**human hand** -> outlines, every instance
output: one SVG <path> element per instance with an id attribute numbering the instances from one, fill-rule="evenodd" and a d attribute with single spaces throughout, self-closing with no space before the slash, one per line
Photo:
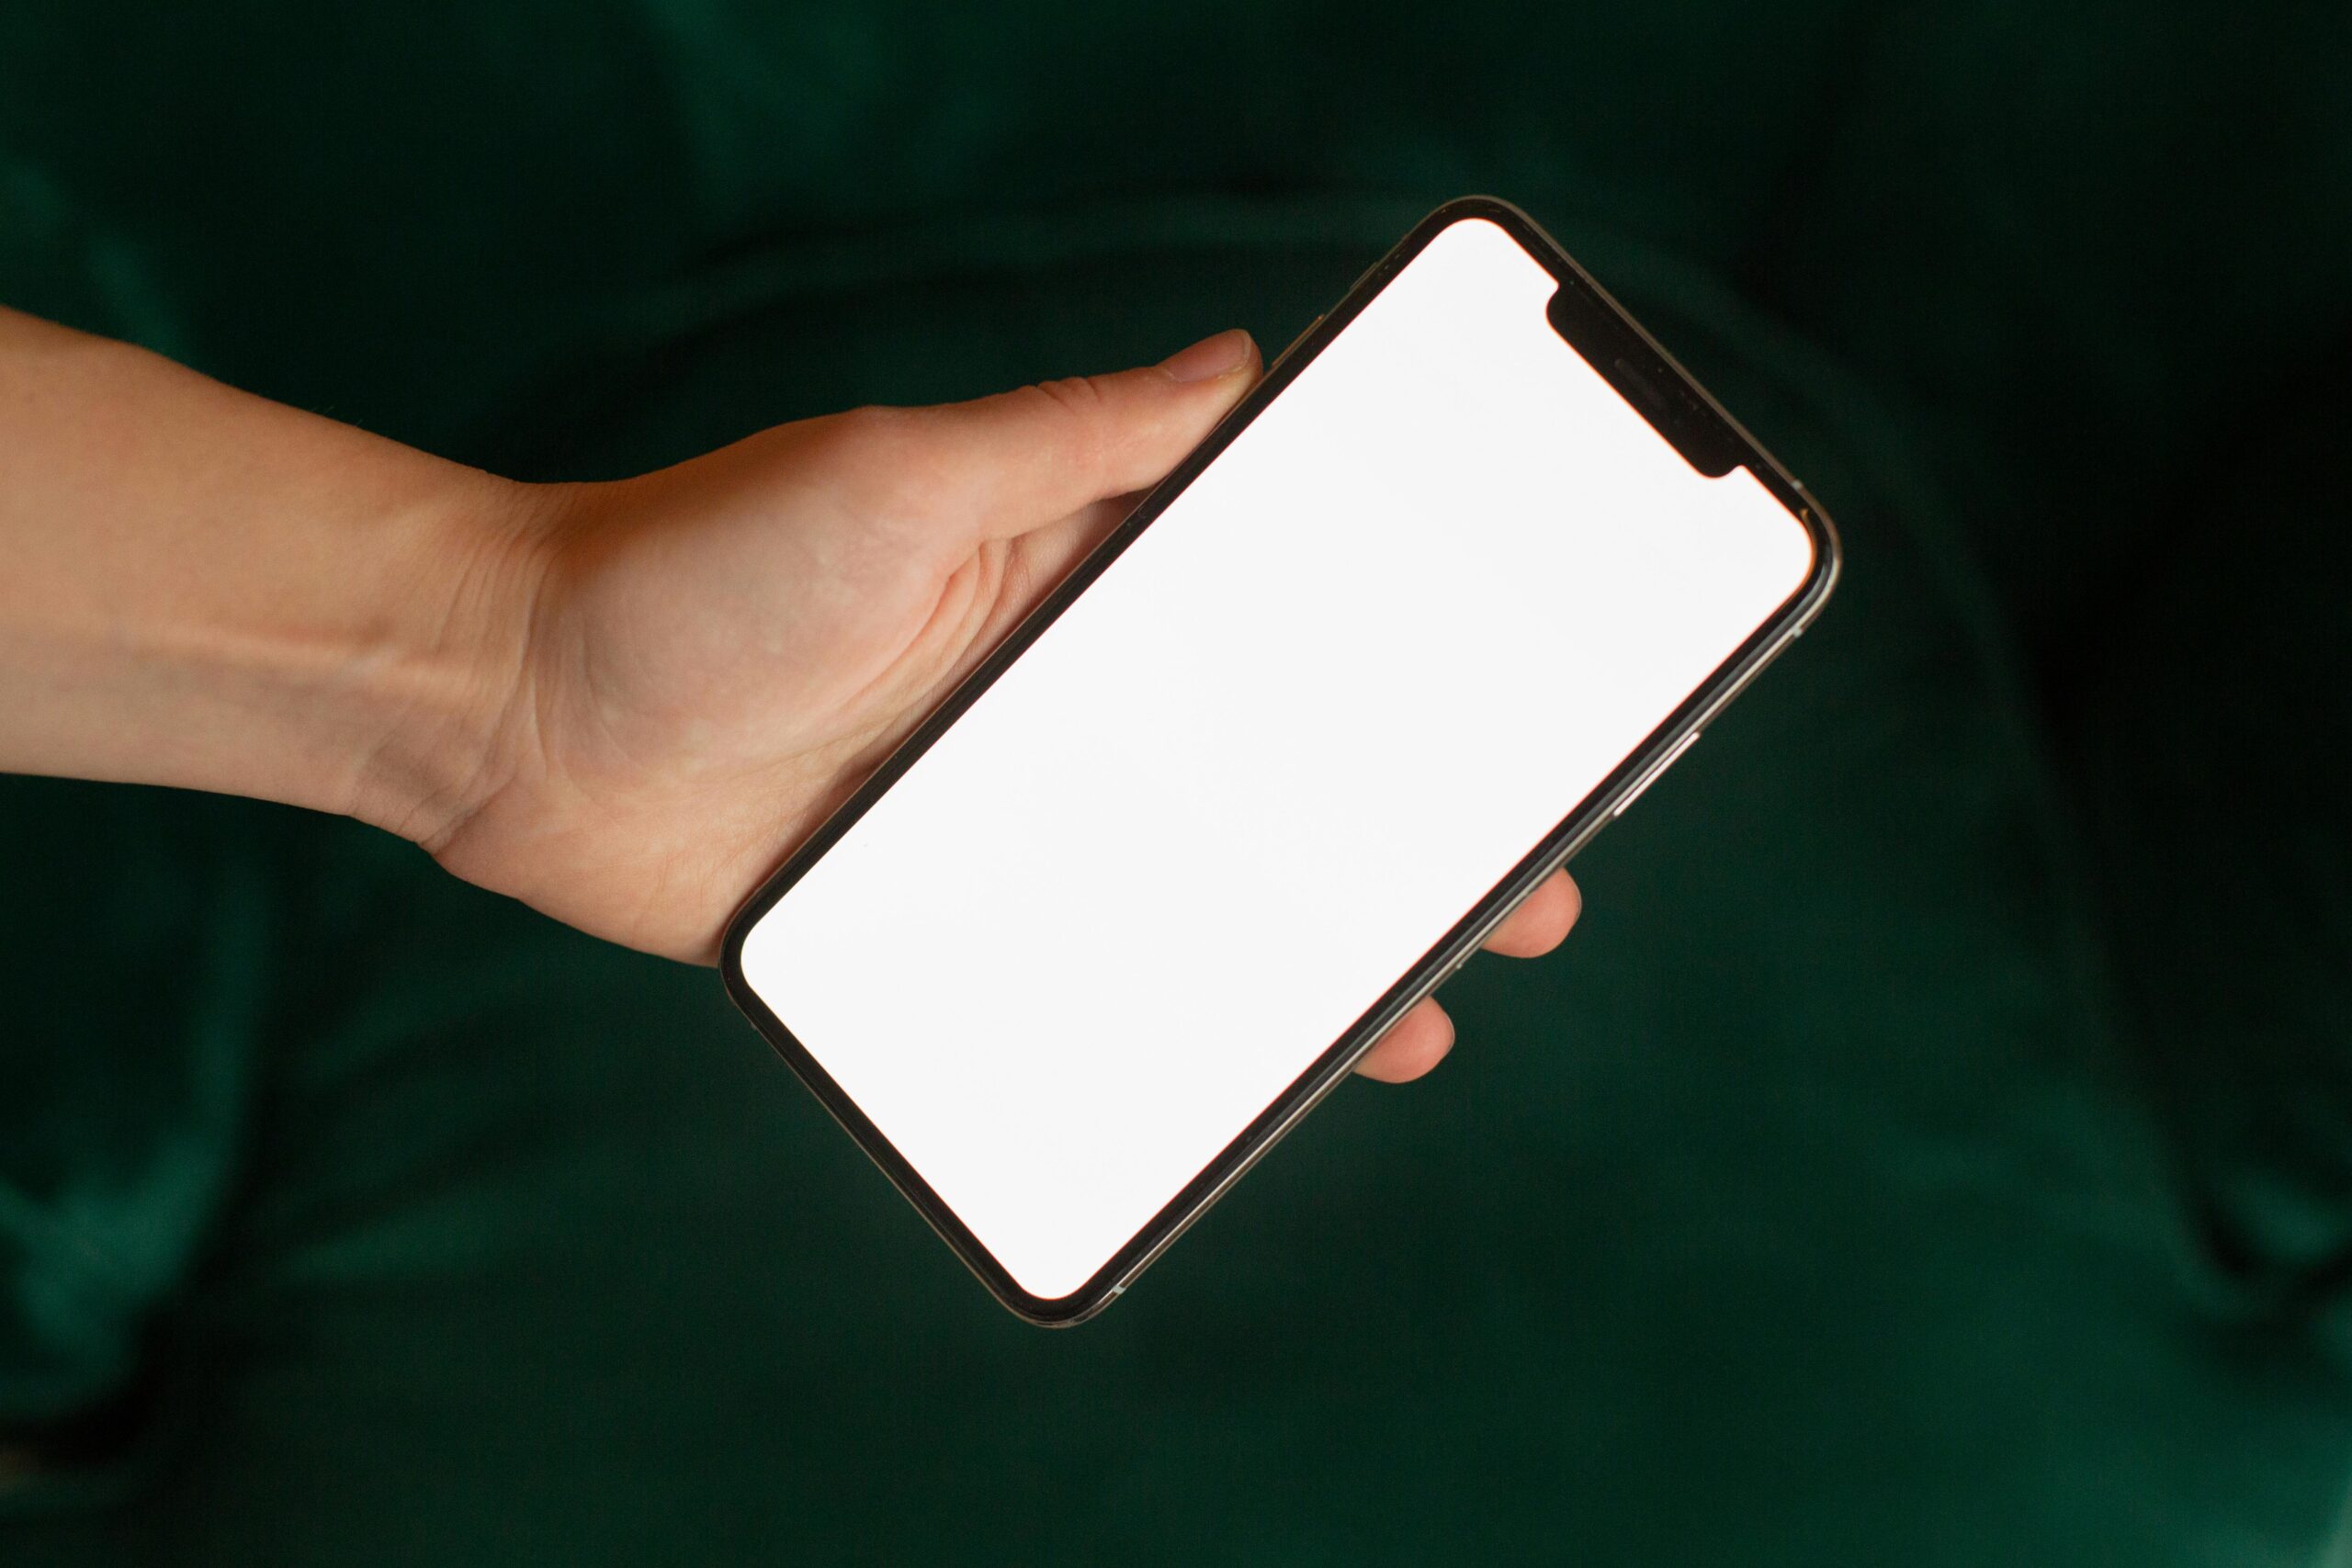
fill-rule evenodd
<path id="1" fill-rule="evenodd" d="M 1046 385 L 947 408 L 859 411 L 787 424 L 671 469 L 609 485 L 521 486 L 229 388 L 146 352 L 0 310 L 0 771 L 219 790 L 353 816 L 417 840 L 452 871 L 598 935 L 684 960 L 710 962 L 729 916 L 1128 508 L 1197 443 L 1256 378 L 1259 358 L 1246 333 L 1221 333 L 1154 367 Z M 1496 952 L 1532 956 L 1560 942 L 1578 910 L 1574 886 L 1555 875 L 1487 940 Z M 1363 1071 L 1394 1080 L 1425 1072 L 1453 1041 L 1445 1013 L 1425 1001 L 1365 1056 Z"/>
<path id="2" fill-rule="evenodd" d="M 447 869 L 600 936 L 675 958 L 709 963 L 730 914 L 1150 486 L 1204 435 L 1257 378 L 1260 356 L 1247 334 L 1233 331 L 1192 346 L 1161 366 L 1037 386 L 963 404 L 926 409 L 869 409 L 786 424 L 680 466 L 617 483 L 519 490 L 502 581 L 516 623 L 514 662 L 485 684 L 482 755 L 468 786 L 413 829 Z M 1365 1057 L 1361 1071 L 1391 1081 L 1419 1077 L 1451 1048 L 1453 1025 L 1435 1001 L 1423 1001 Z M 1566 874 L 1555 875 L 1489 937 L 1487 948 L 1524 957 L 1563 941 L 1579 908 Z"/>

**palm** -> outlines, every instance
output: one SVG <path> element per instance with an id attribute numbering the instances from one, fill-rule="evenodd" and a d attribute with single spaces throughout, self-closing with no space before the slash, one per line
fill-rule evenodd
<path id="1" fill-rule="evenodd" d="M 528 649 L 526 743 L 517 742 L 516 776 L 438 850 L 445 863 L 597 934 L 673 956 L 708 961 L 725 920 L 766 872 L 822 819 L 1115 516 L 1115 504 L 1091 503 L 1019 536 L 971 542 L 956 517 L 956 501 L 875 465 L 890 440 L 869 415 L 786 426 L 673 470 L 582 492 L 555 525 Z M 526 842 L 514 827 L 527 820 L 527 859 L 494 865 Z"/>

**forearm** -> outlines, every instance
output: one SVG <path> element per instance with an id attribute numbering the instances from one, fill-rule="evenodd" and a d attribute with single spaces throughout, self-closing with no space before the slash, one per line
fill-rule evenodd
<path id="1" fill-rule="evenodd" d="M 422 838 L 462 801 L 484 739 L 491 690 L 511 676 L 521 653 L 524 555 L 514 545 L 525 493 L 514 486 L 345 426 L 240 393 L 150 354 L 0 311 L 0 770 L 166 784 L 259 796 L 351 815 Z"/>

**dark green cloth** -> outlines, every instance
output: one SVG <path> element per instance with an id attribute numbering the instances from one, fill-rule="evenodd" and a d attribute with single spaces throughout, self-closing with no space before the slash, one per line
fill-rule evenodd
<path id="1" fill-rule="evenodd" d="M 1436 199 L 1476 188 L 1520 199 L 1628 299 L 1820 495 L 1847 529 L 1850 575 L 1824 621 L 1579 867 L 1589 914 L 1557 958 L 1476 964 L 1449 989 L 1466 1043 L 1426 1085 L 1340 1094 L 1102 1320 L 1049 1337 L 995 1309 L 696 972 L 605 948 L 450 880 L 382 835 L 260 805 L 40 781 L 0 781 L 0 1413 L 29 1472 L 0 1491 L 0 1559 L 13 1563 L 774 1561 L 2287 1563 L 2329 1562 L 2352 1461 L 2352 939 L 2343 436 L 2352 320 L 2352 44 L 2340 6 L 2177 7 L 1684 4 L 1552 8 L 757 6 L 726 0 L 316 10 L 25 5 L 0 11 L 0 300 L 145 342 L 237 383 L 514 474 L 630 472 L 786 418 L 865 400 L 920 401 L 1152 357 L 1235 321 L 1279 345 Z"/>

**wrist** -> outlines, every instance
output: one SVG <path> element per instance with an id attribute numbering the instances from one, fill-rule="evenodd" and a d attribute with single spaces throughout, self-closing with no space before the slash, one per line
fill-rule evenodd
<path id="1" fill-rule="evenodd" d="M 502 784 L 517 723 L 528 719 L 530 626 L 544 578 L 561 487 L 530 485 L 469 470 L 454 470 L 447 486 L 401 522 L 400 576 L 408 587 L 390 597 L 395 609 L 373 636 L 362 636 L 346 656 L 348 709 L 368 716 L 353 732 L 360 739 L 348 763 L 345 798 L 330 807 L 433 849 L 447 840 Z"/>
<path id="2" fill-rule="evenodd" d="M 239 392 L 141 350 L 0 311 L 0 770 L 243 794 L 352 816 L 428 840 L 475 792 L 522 671 L 551 492 L 495 479 L 349 427 Z"/>

